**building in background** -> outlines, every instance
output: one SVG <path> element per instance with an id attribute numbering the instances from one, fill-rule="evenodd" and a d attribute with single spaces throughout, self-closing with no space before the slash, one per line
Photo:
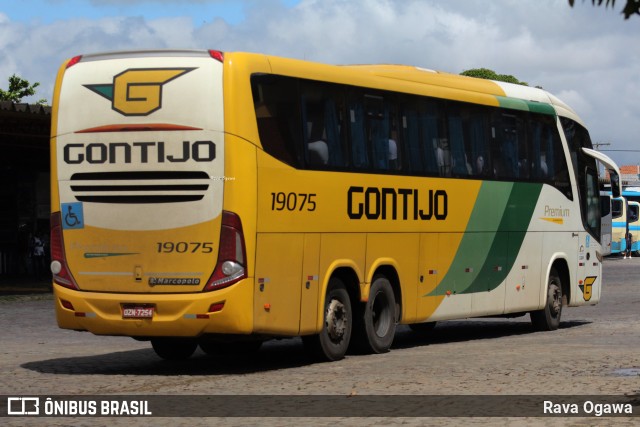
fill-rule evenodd
<path id="1" fill-rule="evenodd" d="M 50 189 L 49 184 L 49 147 L 51 112 L 50 107 L 40 105 L 18 104 L 3 100 L 0 105 L 0 280 L 16 278 L 33 278 L 45 280 L 49 276 L 48 259 Z M 44 256 L 38 255 L 43 252 L 38 245 L 44 245 Z"/>

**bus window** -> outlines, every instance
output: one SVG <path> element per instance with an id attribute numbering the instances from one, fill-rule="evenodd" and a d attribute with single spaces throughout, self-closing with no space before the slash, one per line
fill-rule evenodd
<path id="1" fill-rule="evenodd" d="M 371 165 L 374 169 L 381 170 L 387 170 L 389 167 L 389 137 L 390 131 L 389 127 L 388 110 L 385 105 L 385 100 L 382 96 L 370 95 L 365 95 L 364 98 L 365 118 L 366 116 L 365 127 L 366 138 L 371 156 Z"/>
<path id="2" fill-rule="evenodd" d="M 469 159 L 472 170 L 472 175 L 476 177 L 483 177 L 487 175 L 490 169 L 490 159 L 486 123 L 484 119 L 485 114 L 477 109 L 469 110 L 467 121 L 468 138 L 470 143 L 470 157 Z"/>
<path id="3" fill-rule="evenodd" d="M 318 168 L 341 167 L 345 166 L 343 146 L 341 115 L 342 97 L 334 85 L 311 82 L 302 82 L 301 87 L 302 109 L 302 122 L 306 163 L 311 168 Z"/>
<path id="4" fill-rule="evenodd" d="M 297 105 L 297 82 L 293 79 L 282 77 L 266 75 L 253 75 L 251 81 L 256 117 L 260 141 L 264 150 L 275 158 L 297 168 L 301 165 L 300 147 L 296 135 L 300 134 L 296 119 L 299 115 L 299 109 Z"/>
<path id="5" fill-rule="evenodd" d="M 601 213 L 600 206 L 599 186 L 598 181 L 598 175 L 596 170 L 588 168 L 585 173 L 586 212 L 586 221 L 589 228 L 599 240 L 601 235 L 600 224 Z"/>
<path id="6" fill-rule="evenodd" d="M 621 198 L 611 199 L 611 207 L 612 217 L 613 219 L 620 218 L 623 214 L 623 199 Z"/>
<path id="7" fill-rule="evenodd" d="M 531 114 L 531 122 L 533 138 L 533 149 L 532 176 L 555 187 L 565 195 L 568 199 L 573 200 L 573 197 L 566 158 L 563 151 L 562 144 L 553 119 L 547 116 L 535 114 Z"/>
<path id="8" fill-rule="evenodd" d="M 404 107 L 402 114 L 402 140 L 404 144 L 407 155 L 407 159 L 404 166 L 405 170 L 410 174 L 420 173 L 425 169 L 423 160 L 424 156 L 423 151 L 424 147 L 420 139 L 420 123 L 419 125 L 417 106 L 410 104 Z"/>
<path id="9" fill-rule="evenodd" d="M 390 172 L 401 171 L 403 166 L 404 153 L 402 147 L 399 130 L 400 126 L 398 116 L 398 107 L 392 104 L 387 107 L 389 112 L 388 117 L 389 124 L 388 125 L 389 130 L 388 141 L 388 147 L 389 169 Z"/>
<path id="10" fill-rule="evenodd" d="M 440 140 L 441 134 L 438 127 L 438 119 L 437 110 L 434 105 L 436 101 L 415 99 L 409 99 L 404 103 L 401 118 L 402 137 L 404 149 L 406 153 L 406 160 L 404 164 L 405 171 L 411 174 L 430 175 L 438 175 L 437 153 L 438 143 Z M 444 163 L 444 158 L 440 163 Z"/>
<path id="11" fill-rule="evenodd" d="M 369 165 L 369 159 L 367 147 L 367 143 L 365 129 L 365 111 L 362 102 L 354 95 L 349 102 L 349 116 L 350 142 L 352 166 L 357 169 L 367 168 Z"/>
<path id="12" fill-rule="evenodd" d="M 465 143 L 465 139 L 463 133 L 463 122 L 458 108 L 453 106 L 449 108 L 448 123 L 449 138 L 451 154 L 451 171 L 454 176 L 462 177 L 469 176 L 472 172 L 469 163 L 468 165 Z"/>

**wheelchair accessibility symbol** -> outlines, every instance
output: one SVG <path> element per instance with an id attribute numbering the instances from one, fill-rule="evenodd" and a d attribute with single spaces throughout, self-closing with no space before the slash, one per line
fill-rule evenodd
<path id="1" fill-rule="evenodd" d="M 84 228 L 83 207 L 82 202 L 78 202 L 74 203 L 62 203 L 61 207 L 62 209 L 63 225 L 63 229 L 80 229 Z"/>

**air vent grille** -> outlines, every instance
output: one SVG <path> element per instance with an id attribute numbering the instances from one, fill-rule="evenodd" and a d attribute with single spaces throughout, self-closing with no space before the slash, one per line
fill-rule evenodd
<path id="1" fill-rule="evenodd" d="M 174 171 L 144 171 L 140 172 L 112 172 L 76 173 L 71 176 L 71 189 L 76 199 L 83 202 L 122 204 L 132 204 L 175 203 L 201 200 L 204 196 L 209 187 L 209 176 L 206 172 Z"/>

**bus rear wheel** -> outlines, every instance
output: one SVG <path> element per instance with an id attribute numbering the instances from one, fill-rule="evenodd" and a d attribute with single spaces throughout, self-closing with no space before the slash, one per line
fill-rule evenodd
<path id="1" fill-rule="evenodd" d="M 536 311 L 532 311 L 530 315 L 533 327 L 538 331 L 551 331 L 559 328 L 561 315 L 563 306 L 563 302 L 562 286 L 560 278 L 555 268 L 552 268 L 549 275 L 547 290 L 547 296 L 544 308 Z"/>
<path id="2" fill-rule="evenodd" d="M 324 311 L 323 327 L 319 334 L 308 336 L 303 336 L 303 341 L 306 347 L 311 351 L 314 356 L 324 360 L 334 361 L 342 359 L 346 353 L 351 338 L 353 317 L 350 298 L 342 280 L 333 276 L 330 280 L 325 300 Z"/>
<path id="3" fill-rule="evenodd" d="M 362 310 L 360 319 L 358 319 L 358 347 L 365 352 L 382 353 L 388 352 L 393 342 L 395 334 L 397 317 L 395 296 L 389 280 L 384 275 L 376 275 L 373 280 L 370 290 L 369 297 Z"/>
<path id="4" fill-rule="evenodd" d="M 157 355 L 163 359 L 173 361 L 186 360 L 193 354 L 197 347 L 197 343 L 196 340 L 175 338 L 157 338 L 151 340 L 152 346 Z"/>

